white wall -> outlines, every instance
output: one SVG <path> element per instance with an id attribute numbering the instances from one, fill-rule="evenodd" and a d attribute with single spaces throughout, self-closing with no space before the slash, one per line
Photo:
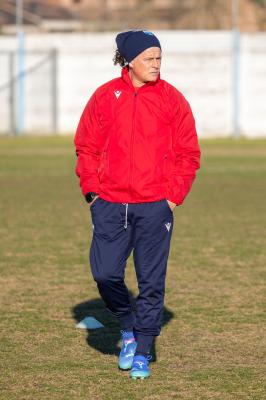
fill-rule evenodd
<path id="1" fill-rule="evenodd" d="M 162 31 L 157 33 L 163 47 L 163 60 L 161 76 L 179 89 L 190 102 L 196 119 L 199 136 L 203 137 L 232 135 L 232 37 L 230 32 L 216 31 Z M 74 131 L 83 108 L 91 94 L 98 86 L 120 74 L 120 67 L 113 66 L 112 59 L 115 48 L 115 33 L 82 33 L 78 34 L 28 34 L 25 42 L 27 51 L 47 51 L 53 48 L 58 49 L 58 132 L 65 133 Z M 241 34 L 240 85 L 240 123 L 241 133 L 248 137 L 266 136 L 266 33 Z M 51 83 L 50 76 L 51 68 L 48 64 L 26 78 L 25 120 L 26 130 L 48 132 L 51 126 Z M 9 122 L 7 102 L 8 95 L 0 92 L 0 116 L 1 122 L 0 131 L 6 131 Z M 16 49 L 15 37 L 0 37 L 0 51 Z M 0 86 L 8 80 L 6 63 L 0 54 Z M 26 57 L 26 68 L 30 67 L 42 58 L 42 54 L 31 54 Z"/>

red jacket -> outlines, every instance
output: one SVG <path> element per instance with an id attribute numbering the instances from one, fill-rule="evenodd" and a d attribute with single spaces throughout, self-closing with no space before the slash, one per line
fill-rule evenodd
<path id="1" fill-rule="evenodd" d="M 135 203 L 156 201 L 165 198 L 180 205 L 188 193 L 195 177 L 195 172 L 199 167 L 200 151 L 198 143 L 194 119 L 189 104 L 180 92 L 164 80 L 159 79 L 155 82 L 150 82 L 136 90 L 133 86 L 126 67 L 122 71 L 122 76 L 108 82 L 97 89 L 88 102 L 82 114 L 75 137 L 75 143 L 78 158 L 76 172 L 80 179 L 80 185 L 84 195 L 88 192 L 96 192 L 105 200 L 113 202 Z"/>

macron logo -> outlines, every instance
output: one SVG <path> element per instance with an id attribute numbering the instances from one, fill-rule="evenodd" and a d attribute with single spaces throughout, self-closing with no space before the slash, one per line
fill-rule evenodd
<path id="1" fill-rule="evenodd" d="M 117 99 L 118 99 L 122 92 L 118 90 L 117 90 L 115 91 L 114 92 L 114 93 Z"/>
<path id="2" fill-rule="evenodd" d="M 138 361 L 136 361 L 135 364 L 138 364 L 141 369 L 143 368 L 144 362 Z"/>
<path id="3" fill-rule="evenodd" d="M 169 233 L 171 227 L 171 223 L 169 222 L 165 224 L 165 226 Z"/>

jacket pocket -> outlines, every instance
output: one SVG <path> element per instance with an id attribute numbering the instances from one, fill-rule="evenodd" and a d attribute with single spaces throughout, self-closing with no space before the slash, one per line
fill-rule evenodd
<path id="1" fill-rule="evenodd" d="M 172 213 L 173 213 L 173 210 L 171 209 L 169 204 L 168 203 L 167 199 L 164 199 L 164 203 L 168 210 L 169 211 Z"/>
<path id="2" fill-rule="evenodd" d="M 95 204 L 97 203 L 100 198 L 99 195 L 96 199 L 96 201 L 95 199 L 91 205 L 89 205 L 90 209 L 94 208 Z"/>
<path id="3" fill-rule="evenodd" d="M 99 181 L 102 182 L 107 172 L 108 162 L 108 154 L 106 148 L 102 153 L 100 158 L 100 162 L 98 170 Z"/>

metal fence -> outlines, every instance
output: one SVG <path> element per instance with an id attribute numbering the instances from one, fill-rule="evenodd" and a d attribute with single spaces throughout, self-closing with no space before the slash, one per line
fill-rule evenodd
<path id="1" fill-rule="evenodd" d="M 58 113 L 57 82 L 57 50 L 53 50 L 46 51 L 26 51 L 25 54 L 24 70 L 19 74 L 16 73 L 17 69 L 17 53 L 14 51 L 0 51 L 0 122 L 0 133 L 11 133 L 15 135 L 19 133 L 19 107 L 23 104 L 24 127 L 22 131 L 39 131 L 42 133 L 55 133 L 58 129 L 57 117 Z M 23 81 L 23 92 L 19 91 L 18 86 Z"/>

